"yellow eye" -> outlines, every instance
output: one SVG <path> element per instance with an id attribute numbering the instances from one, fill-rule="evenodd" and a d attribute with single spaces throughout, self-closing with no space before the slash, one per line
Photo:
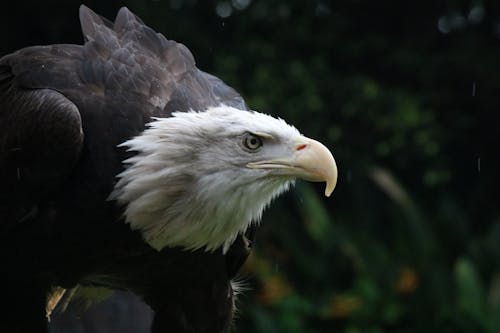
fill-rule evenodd
<path id="1" fill-rule="evenodd" d="M 248 133 L 244 135 L 243 140 L 243 146 L 249 150 L 251 151 L 255 151 L 259 149 L 263 144 L 262 140 L 260 137 L 250 133 Z"/>

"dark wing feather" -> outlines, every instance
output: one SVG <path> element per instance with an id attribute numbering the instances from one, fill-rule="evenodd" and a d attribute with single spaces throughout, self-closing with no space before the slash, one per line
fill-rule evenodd
<path id="1" fill-rule="evenodd" d="M 127 94 L 134 93 L 141 97 L 155 108 L 159 108 L 160 115 L 167 116 L 174 111 L 186 111 L 191 109 L 201 111 L 223 103 L 243 109 L 247 109 L 243 99 L 235 90 L 228 86 L 219 79 L 198 69 L 192 54 L 184 45 L 167 39 L 147 26 L 137 17 L 126 8 L 121 8 L 112 26 L 83 5 L 80 9 L 80 16 L 83 31 L 87 41 L 84 47 L 84 66 L 86 70 L 81 76 L 84 81 L 99 86 L 103 86 L 107 89 L 118 89 Z"/>
<path id="2" fill-rule="evenodd" d="M 2 65 L 0 60 L 0 182 L 1 186 L 0 195 L 0 230 L 8 229 L 36 214 L 38 200 L 49 194 L 61 184 L 70 173 L 79 155 L 83 138 L 80 115 L 75 105 L 57 91 L 46 89 L 24 89 L 20 87 L 9 66 Z"/>

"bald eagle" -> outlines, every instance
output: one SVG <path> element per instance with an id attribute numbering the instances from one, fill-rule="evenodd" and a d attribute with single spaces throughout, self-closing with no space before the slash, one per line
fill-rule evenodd
<path id="1" fill-rule="evenodd" d="M 183 45 L 167 39 L 147 26 L 126 8 L 120 9 L 114 22 L 102 18 L 85 6 L 80 7 L 80 21 L 85 41 L 83 45 L 53 45 L 28 47 L 0 58 L 0 251 L 2 298 L 8 309 L 0 313 L 0 328 L 6 332 L 42 332 L 46 331 L 45 304 L 48 291 L 54 286 L 70 288 L 78 284 L 128 290 L 140 296 L 155 310 L 152 332 L 228 332 L 234 308 L 234 288 L 231 282 L 250 251 L 252 236 L 266 206 L 299 178 L 311 181 L 326 181 L 326 196 L 332 194 L 337 178 L 337 169 L 331 153 L 323 144 L 306 137 L 283 120 L 250 110 L 240 95 L 216 77 L 199 70 L 190 51 Z"/>

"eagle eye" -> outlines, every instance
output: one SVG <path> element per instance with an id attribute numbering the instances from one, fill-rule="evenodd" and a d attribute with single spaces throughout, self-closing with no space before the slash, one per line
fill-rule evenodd
<path id="1" fill-rule="evenodd" d="M 248 133 L 244 135 L 242 143 L 245 148 L 250 151 L 255 151 L 259 149 L 263 144 L 262 139 L 258 136 L 254 134 L 250 133 Z"/>

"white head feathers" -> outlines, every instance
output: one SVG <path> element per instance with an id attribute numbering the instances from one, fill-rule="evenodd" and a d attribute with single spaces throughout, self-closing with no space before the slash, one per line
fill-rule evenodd
<path id="1" fill-rule="evenodd" d="M 116 200 L 125 207 L 125 219 L 132 229 L 140 230 L 145 240 L 156 249 L 178 246 L 188 249 L 205 248 L 210 251 L 222 246 L 225 253 L 240 232 L 244 232 L 251 223 L 259 221 L 266 206 L 277 196 L 288 189 L 293 180 L 289 177 L 269 177 L 266 170 L 249 169 L 245 166 L 259 155 L 270 154 L 263 149 L 255 153 L 246 151 L 241 144 L 241 137 L 247 133 L 267 135 L 273 138 L 273 143 L 266 148 L 272 150 L 300 136 L 299 131 L 284 121 L 264 114 L 250 111 L 243 111 L 222 105 L 203 112 L 191 112 L 175 113 L 169 118 L 156 118 L 142 134 L 123 143 L 130 150 L 138 153 L 124 162 L 127 169 L 118 175 L 119 180 L 110 198 Z"/>

